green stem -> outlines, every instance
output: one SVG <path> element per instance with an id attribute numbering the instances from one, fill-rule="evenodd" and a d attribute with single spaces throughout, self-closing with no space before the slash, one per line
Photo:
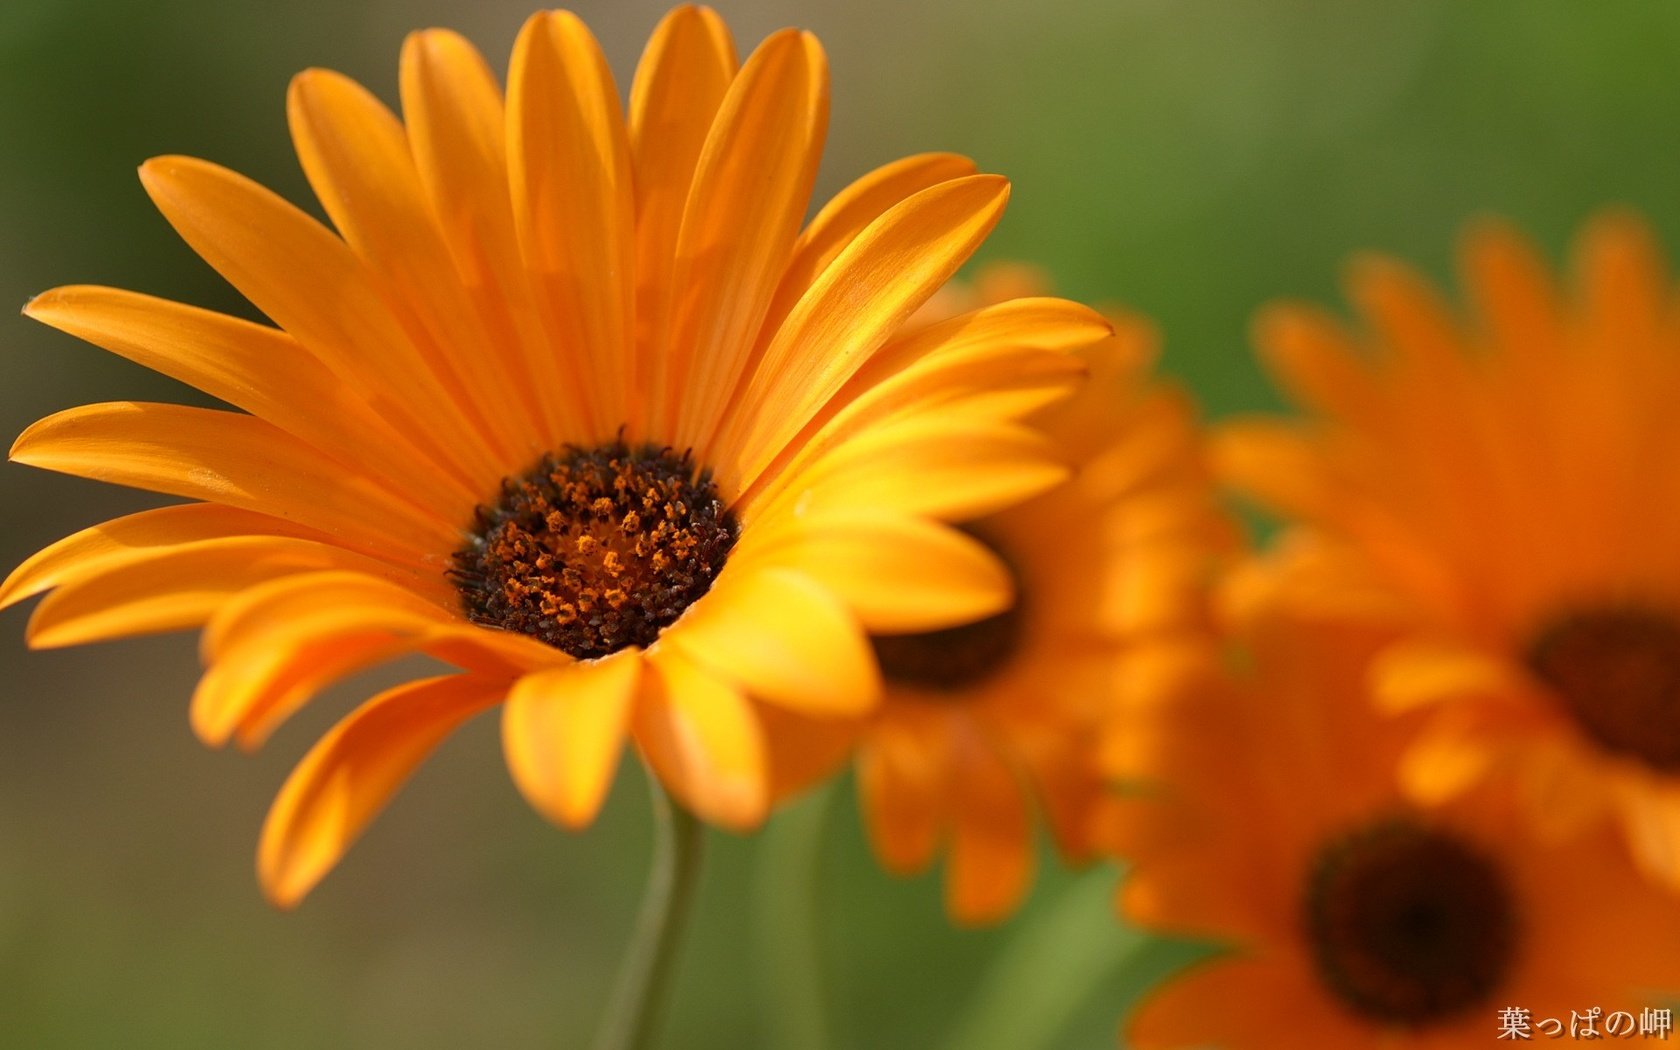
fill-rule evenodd
<path id="1" fill-rule="evenodd" d="M 1113 916 L 1114 872 L 1098 870 L 1083 876 L 1063 891 L 1061 897 L 1024 924 L 994 960 L 944 1046 L 953 1050 L 1043 1050 L 1055 1046 L 1083 1005 L 1124 966 L 1138 962 L 1154 942 L 1148 935 L 1123 928 Z"/>
<path id="2" fill-rule="evenodd" d="M 761 838 L 753 883 L 755 951 L 768 1046 L 822 1050 L 828 1045 L 827 1009 L 822 952 L 820 888 L 825 833 L 836 789 L 830 783 L 776 815 Z"/>
<path id="3" fill-rule="evenodd" d="M 672 801 L 655 777 L 650 774 L 650 793 L 654 814 L 654 848 L 647 885 L 632 936 L 594 1050 L 653 1050 L 668 997 L 678 949 L 699 877 L 704 830 L 694 816 Z"/>

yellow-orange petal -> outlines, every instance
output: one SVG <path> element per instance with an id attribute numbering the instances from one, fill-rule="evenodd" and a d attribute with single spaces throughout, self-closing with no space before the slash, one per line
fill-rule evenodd
<path id="1" fill-rule="evenodd" d="M 1398 766 L 1399 778 L 1409 796 L 1425 804 L 1435 805 L 1460 795 L 1485 779 L 1510 757 L 1496 742 L 1485 739 L 1461 719 L 1450 714 L 1439 717 L 1421 733 L 1402 757 Z"/>
<path id="2" fill-rule="evenodd" d="M 783 489 L 783 500 L 797 502 L 801 514 L 870 509 L 957 521 L 975 520 L 1048 490 L 1071 476 L 1071 468 L 1061 461 L 1059 449 L 1038 431 L 1025 426 L 930 412 L 867 429 L 800 471 L 799 488 Z"/>
<path id="3" fill-rule="evenodd" d="M 539 452 L 546 451 L 559 436 L 573 431 L 578 412 L 567 393 L 562 363 L 550 350 L 540 328 L 515 233 L 508 177 L 505 112 L 500 84 L 480 53 L 459 34 L 439 28 L 409 34 L 401 55 L 400 86 L 408 142 L 442 237 L 454 258 L 457 275 L 476 305 L 492 338 L 487 349 L 503 364 L 515 394 L 501 409 L 518 418 Z"/>
<path id="4" fill-rule="evenodd" d="M 1018 419 L 1069 395 L 1087 373 L 1085 361 L 1067 351 L 1100 339 L 1111 330 L 1100 314 L 1062 300 L 1038 299 L 1000 304 L 928 329 L 914 337 L 891 343 L 867 363 L 807 424 L 743 496 L 743 505 L 751 505 L 799 482 L 804 465 L 872 425 L 925 412 L 938 412 L 994 420 Z"/>
<path id="5" fill-rule="evenodd" d="M 358 572 L 328 572 L 275 580 L 242 593 L 208 624 L 200 640 L 201 655 L 206 665 L 220 659 L 228 649 L 253 642 L 271 632 L 287 630 L 296 622 L 322 612 L 353 609 L 353 616 L 371 616 L 376 608 L 385 616 L 400 612 L 442 623 L 456 618 L 452 608 L 455 596 L 447 585 L 424 591 Z"/>
<path id="6" fill-rule="evenodd" d="M 430 639 L 455 627 L 457 619 L 436 601 L 405 587 L 357 572 L 318 571 L 288 575 L 246 588 L 218 609 L 201 637 L 201 653 L 207 668 L 193 696 L 189 714 L 194 732 L 209 746 L 222 746 L 232 736 L 247 750 L 259 746 L 275 728 L 333 680 L 402 654 L 417 651 Z M 498 664 L 491 669 L 508 678 L 512 672 Z M 462 631 L 475 630 L 461 622 Z"/>
<path id="7" fill-rule="evenodd" d="M 420 562 L 456 548 L 459 531 L 268 423 L 242 414 L 170 404 L 118 402 L 83 406 L 62 411 L 32 424 L 15 441 L 10 454 L 13 461 L 87 478 L 188 498 L 206 500 L 273 516 L 330 534 L 344 544 L 392 558 Z"/>
<path id="8" fill-rule="evenodd" d="M 1484 219 L 1471 226 L 1462 241 L 1461 266 L 1465 282 L 1471 292 L 1481 321 L 1503 352 L 1514 357 L 1529 355 L 1549 356 L 1546 351 L 1557 349 L 1568 327 L 1565 321 L 1561 293 L 1534 245 L 1514 228 L 1498 220 Z"/>
<path id="9" fill-rule="evenodd" d="M 1650 878 L 1671 891 L 1680 890 L 1680 825 L 1680 793 L 1671 784 L 1665 784 L 1646 797 L 1629 800 L 1620 807 L 1619 817 L 1634 858 L 1640 870 Z"/>
<path id="10" fill-rule="evenodd" d="M 337 375 L 285 332 L 225 315 L 125 290 L 89 286 L 56 287 L 30 300 L 25 315 L 208 393 L 269 422 L 350 466 L 363 466 L 433 514 L 452 518 L 459 515 L 459 496 L 450 486 L 435 484 L 437 469 L 354 396 Z"/>
<path id="11" fill-rule="evenodd" d="M 501 464 L 526 462 L 538 449 L 531 448 L 529 430 L 518 425 L 519 396 L 494 343 L 482 327 L 455 271 L 454 262 L 439 233 L 402 124 L 378 99 L 348 76 L 314 68 L 294 76 L 287 97 L 287 114 L 299 160 L 323 207 L 373 279 L 383 290 L 392 316 L 411 340 L 417 355 L 454 395 L 461 415 Z"/>
<path id="12" fill-rule="evenodd" d="M 654 392 L 674 405 L 675 417 L 667 423 L 678 447 L 704 447 L 725 412 L 729 410 L 805 214 L 826 134 L 828 115 L 828 71 L 822 50 L 812 35 L 789 29 L 771 36 L 751 55 L 727 91 L 698 161 L 677 241 L 668 324 L 661 343 L 666 368 L 655 367 Z"/>
<path id="13" fill-rule="evenodd" d="M 753 707 L 768 742 L 768 777 L 772 803 L 788 798 L 836 774 L 852 758 L 855 747 L 868 727 L 869 717 L 846 719 L 807 716 L 789 708 L 771 704 L 758 704 Z"/>
<path id="14" fill-rule="evenodd" d="M 905 337 L 892 340 L 851 378 L 836 400 L 842 407 L 882 399 L 896 404 L 907 392 L 893 390 L 894 384 L 907 383 L 912 376 L 925 378 L 948 372 L 963 376 L 969 368 L 983 367 L 1000 352 L 1031 350 L 1054 353 L 1057 359 L 1069 361 L 1069 368 L 1084 373 L 1087 363 L 1071 356 L 1071 352 L 1091 346 L 1114 333 L 1114 325 L 1096 310 L 1067 300 L 1041 297 L 1017 299 L 988 306 L 934 324 Z"/>
<path id="15" fill-rule="evenodd" d="M 673 407 L 666 398 L 673 389 L 663 330 L 673 305 L 673 275 L 684 214 L 703 149 L 739 66 L 734 47 L 724 20 L 708 8 L 685 5 L 672 10 L 656 28 L 638 65 L 630 96 L 629 132 L 636 177 L 637 217 L 637 292 L 638 360 L 632 374 L 649 387 L 632 409 L 632 433 L 644 432 L 650 416 L 668 427 Z"/>
<path id="16" fill-rule="evenodd" d="M 706 595 L 666 632 L 661 641 L 679 649 L 711 672 L 730 680 L 754 698 L 817 716 L 855 715 L 870 709 L 879 698 L 880 683 L 871 649 L 859 623 L 831 593 L 797 572 L 773 568 L 756 571 L 725 572 Z"/>
<path id="17" fill-rule="evenodd" d="M 1252 337 L 1271 374 L 1288 389 L 1298 403 L 1348 420 L 1370 419 L 1381 412 L 1382 397 L 1368 364 L 1360 359 L 1353 340 L 1334 320 L 1316 308 L 1293 304 L 1278 304 L 1262 310 L 1253 322 Z"/>
<path id="18" fill-rule="evenodd" d="M 748 701 L 722 679 L 670 647 L 662 647 L 651 654 L 644 689 L 633 716 L 634 735 L 641 752 L 681 804 L 703 819 L 731 829 L 746 830 L 761 824 L 768 810 L 767 757 L 763 729 Z"/>
<path id="19" fill-rule="evenodd" d="M 870 513 L 845 512 L 816 515 L 778 526 L 773 534 L 734 554 L 737 559 L 784 566 L 802 572 L 841 598 L 870 632 L 893 633 L 934 630 L 999 612 L 1013 600 L 1013 586 L 1008 571 L 983 545 L 958 531 L 921 519 Z"/>
<path id="20" fill-rule="evenodd" d="M 1433 639 L 1411 639 L 1389 646 L 1372 662 L 1372 697 L 1388 711 L 1397 713 L 1452 700 L 1503 694 L 1522 686 L 1510 667 L 1471 647 Z"/>
<path id="21" fill-rule="evenodd" d="M 855 180 L 827 202 L 800 235 L 765 320 L 765 331 L 774 332 L 818 275 L 872 223 L 892 207 L 916 193 L 939 184 L 977 173 L 972 160 L 956 154 L 935 152 L 909 156 L 887 163 Z"/>
<path id="22" fill-rule="evenodd" d="M 1258 500 L 1311 521 L 1329 513 L 1333 502 L 1311 441 L 1295 423 L 1256 418 L 1232 421 L 1219 427 L 1210 438 L 1209 449 L 1213 467 L 1222 478 Z"/>
<path id="23" fill-rule="evenodd" d="M 996 922 L 1015 910 L 1030 881 L 1033 861 L 1030 819 L 1023 785 L 1002 758 L 979 740 L 965 741 L 953 778 L 952 834 L 946 873 L 946 900 L 948 913 L 959 923 L 976 924 Z"/>
<path id="24" fill-rule="evenodd" d="M 940 728 L 922 734 L 909 720 L 889 718 L 881 720 L 858 750 L 857 773 L 860 800 L 871 845 L 884 867 L 898 874 L 912 874 L 926 869 L 934 857 L 949 820 L 946 784 L 949 741 Z"/>
<path id="25" fill-rule="evenodd" d="M 502 714 L 502 746 L 514 782 L 533 807 L 554 823 L 575 829 L 587 826 L 599 811 L 618 765 L 645 661 L 641 651 L 630 647 L 596 661 L 582 661 L 524 676 L 515 684 Z"/>
<path id="26" fill-rule="evenodd" d="M 295 573 L 337 570 L 371 573 L 394 572 L 390 567 L 335 546 L 304 539 L 267 536 L 236 536 L 185 543 L 62 584 L 37 605 L 26 632 L 31 647 L 52 648 L 199 626 L 228 603 L 233 596 L 253 585 Z"/>
<path id="27" fill-rule="evenodd" d="M 186 543 L 240 536 L 285 536 L 326 541 L 325 534 L 265 515 L 215 504 L 195 503 L 148 510 L 107 521 L 62 538 L 24 561 L 0 585 L 0 609 L 66 583 L 102 573 L 126 564 L 145 560 Z"/>
<path id="28" fill-rule="evenodd" d="M 437 484 L 457 484 L 474 499 L 481 498 L 472 479 L 495 475 L 496 464 L 473 429 L 465 424 L 454 401 L 391 315 L 360 262 L 346 244 L 310 216 L 257 183 L 215 164 L 189 157 L 171 156 L 150 159 L 140 170 L 143 185 L 162 214 L 193 249 L 259 309 L 352 385 L 369 406 L 446 472 Z"/>
<path id="29" fill-rule="evenodd" d="M 564 10 L 533 14 L 518 35 L 510 65 L 507 119 L 513 209 L 522 253 L 532 277 L 539 313 L 553 344 L 550 350 L 575 363 L 587 397 L 578 400 L 589 437 L 605 438 L 626 420 L 629 392 L 624 373 L 634 334 L 635 213 L 628 135 L 612 75 L 596 41 L 578 17 Z"/>
<path id="30" fill-rule="evenodd" d="M 1669 317 L 1671 295 L 1666 263 L 1650 229 L 1637 215 L 1614 209 L 1597 214 L 1582 227 L 1577 246 L 1578 280 L 1589 324 L 1612 336 L 1632 340 L 1648 336 L 1659 320 Z"/>
<path id="31" fill-rule="evenodd" d="M 278 907 L 292 908 L 324 877 L 380 810 L 438 744 L 468 718 L 502 700 L 508 683 L 470 675 L 452 675 L 404 684 L 367 701 L 320 740 L 289 777 L 272 806 L 263 829 L 258 852 L 258 875 L 267 897 Z"/>
<path id="32" fill-rule="evenodd" d="M 768 345 L 741 400 L 759 410 L 736 413 L 721 434 L 712 460 L 746 487 L 931 293 L 951 277 L 1000 219 L 1008 194 L 1008 182 L 1000 176 L 978 175 L 947 182 L 916 194 L 890 209 L 847 246 L 804 295 Z"/>

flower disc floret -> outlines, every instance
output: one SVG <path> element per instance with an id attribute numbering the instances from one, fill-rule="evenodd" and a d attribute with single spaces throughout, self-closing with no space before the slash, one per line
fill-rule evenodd
<path id="1" fill-rule="evenodd" d="M 645 647 L 711 588 L 740 532 L 708 472 L 697 470 L 688 456 L 652 446 L 636 448 L 616 442 L 592 448 L 574 447 L 547 458 L 523 476 L 505 480 L 498 500 L 477 508 L 475 528 L 469 543 L 454 554 L 451 574 L 461 592 L 467 616 L 478 624 L 530 635 L 579 659 L 601 658 L 631 646 Z"/>

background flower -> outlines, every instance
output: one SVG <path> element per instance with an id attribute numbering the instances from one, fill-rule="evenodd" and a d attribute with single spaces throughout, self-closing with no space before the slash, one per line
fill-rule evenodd
<path id="1" fill-rule="evenodd" d="M 1365 606 L 1403 626 L 1373 666 L 1374 696 L 1389 710 L 1430 712 L 1429 723 L 1401 766 L 1412 795 L 1434 802 L 1496 779 L 1517 793 L 1532 832 L 1557 843 L 1607 823 L 1618 827 L 1638 864 L 1655 880 L 1680 891 L 1680 566 L 1673 539 L 1680 520 L 1680 491 L 1668 451 L 1680 445 L 1680 326 L 1672 277 L 1647 228 L 1631 215 L 1608 213 L 1582 228 L 1568 283 L 1557 281 L 1523 236 L 1487 221 L 1464 237 L 1462 261 L 1469 308 L 1453 309 L 1408 266 L 1370 257 L 1349 268 L 1348 287 L 1363 320 L 1356 334 L 1309 305 L 1278 304 L 1255 326 L 1261 349 L 1308 416 L 1302 420 L 1250 420 L 1231 424 L 1216 438 L 1216 459 L 1231 480 L 1298 525 L 1287 574 L 1297 601 Z"/>
<path id="2" fill-rule="evenodd" d="M 1619 199 L 1647 213 L 1664 243 L 1680 243 L 1670 63 L 1680 44 L 1680 14 L 1661 4 L 1604 14 L 1575 0 L 1348 4 L 1340 0 L 1035 2 L 741 0 L 722 9 L 740 41 L 795 23 L 821 36 L 836 74 L 829 150 L 815 196 L 826 199 L 852 175 L 917 149 L 949 148 L 1013 179 L 1012 206 L 985 255 L 1040 261 L 1070 297 L 1121 302 L 1154 318 L 1166 334 L 1163 371 L 1184 378 L 1213 413 L 1275 407 L 1245 340 L 1253 307 L 1278 295 L 1334 299 L 1335 262 L 1357 247 L 1380 247 L 1446 276 L 1451 233 L 1470 213 L 1495 209 L 1531 232 L 1554 260 L 1589 209 Z M 372 677 L 324 697 L 254 759 L 202 749 L 180 710 L 198 674 L 186 635 L 25 657 L 18 613 L 9 613 L 0 643 L 0 1009 L 16 1042 L 52 1048 L 113 1045 L 429 1048 L 546 1043 L 554 1015 L 577 1015 L 583 1045 L 640 889 L 646 813 L 637 782 L 623 782 L 589 835 L 557 836 L 495 775 L 496 725 L 484 719 L 448 743 L 303 914 L 274 916 L 250 888 L 255 826 L 300 749 L 388 678 Z M 70 281 L 99 281 L 238 313 L 241 303 L 147 207 L 132 172 L 140 158 L 171 152 L 215 157 L 299 201 L 309 192 L 288 145 L 281 99 L 289 76 L 308 65 L 343 70 L 393 103 L 392 50 L 411 28 L 450 25 L 501 60 L 532 5 L 524 0 L 326 2 L 16 0 L 0 5 L 0 303 Z M 882 1050 L 926 1050 L 1011 931 L 954 932 L 942 912 L 938 878 L 901 881 L 880 873 L 845 802 L 828 852 L 825 919 L 840 1035 Z M 739 892 L 770 843 L 720 839 L 688 958 L 740 958 L 736 965 L 684 967 L 671 1027 L 692 1050 L 769 1046 L 754 912 L 765 896 Z M 118 397 L 191 401 L 181 387 L 19 318 L 6 326 L 0 433 L 17 434 L 47 406 Z M 9 566 L 67 532 L 136 507 L 134 494 L 14 469 L 0 493 L 0 562 Z M 667 2 L 593 0 L 578 6 L 618 71 L 630 68 Z M 1134 989 L 1115 983 L 1060 1041 L 1070 1050 L 1110 1045 L 1115 1017 Z M 1018 922 L 1032 921 L 1068 879 L 1049 864 Z"/>
<path id="3" fill-rule="evenodd" d="M 1637 1015 L 1680 987 L 1680 915 L 1661 890 L 1642 881 L 1605 828 L 1571 843 L 1544 843 L 1521 832 L 1508 790 L 1478 791 L 1439 808 L 1418 808 L 1404 797 L 1395 770 L 1419 719 L 1387 717 L 1370 702 L 1369 663 L 1393 633 L 1366 623 L 1302 616 L 1277 598 L 1276 562 L 1249 567 L 1222 653 L 1185 663 L 1115 728 L 1111 766 L 1133 789 L 1112 811 L 1113 846 L 1134 865 L 1120 897 L 1123 916 L 1153 929 L 1210 938 L 1223 950 L 1151 992 L 1128 1023 L 1127 1032 L 1141 1050 L 1221 1046 L 1251 1048 L 1482 1047 L 1496 1038 L 1501 1008 L 1527 1008 L 1535 1022 L 1597 1007 Z"/>

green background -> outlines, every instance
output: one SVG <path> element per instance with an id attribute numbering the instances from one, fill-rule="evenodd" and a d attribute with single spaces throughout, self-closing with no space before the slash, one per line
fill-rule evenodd
<path id="1" fill-rule="evenodd" d="M 750 0 L 721 7 L 744 49 L 786 23 L 817 30 L 834 67 L 833 123 L 819 196 L 888 158 L 928 149 L 955 149 L 1014 179 L 1013 206 L 983 257 L 1037 260 L 1075 297 L 1124 303 L 1157 319 L 1166 334 L 1165 370 L 1190 382 L 1212 415 L 1276 405 L 1251 362 L 1244 329 L 1253 308 L 1276 295 L 1333 299 L 1339 263 L 1357 249 L 1389 250 L 1447 278 L 1456 228 L 1490 210 L 1516 219 L 1558 257 L 1581 219 L 1607 201 L 1636 206 L 1666 235 L 1680 228 L 1674 56 L 1680 52 L 1680 5 L 1536 0 L 1466 4 L 1176 0 L 803 3 Z M 324 727 L 393 674 L 365 676 L 325 696 L 254 756 L 204 750 L 192 739 L 184 716 L 198 663 L 186 635 L 31 655 L 22 644 L 23 611 L 0 617 L 0 1045 L 24 1047 L 585 1047 L 629 925 L 647 856 L 645 789 L 629 763 L 598 827 L 581 836 L 557 833 L 522 804 L 502 769 L 493 718 L 481 719 L 446 745 L 335 873 L 294 915 L 262 903 L 251 868 L 258 824 L 287 769 Z M 309 198 L 286 139 L 282 100 L 289 74 L 312 64 L 340 69 L 394 99 L 397 51 L 406 30 L 435 23 L 462 29 L 501 69 L 525 7 L 504 2 L 80 3 L 9 0 L 0 7 L 0 302 L 15 304 L 61 282 L 109 283 L 248 314 L 153 212 L 131 173 L 146 156 L 179 151 L 225 162 L 301 202 Z M 1140 986 L 1193 953 L 1183 946 L 1146 945 L 1123 967 L 1097 965 L 1128 948 L 1105 906 L 1112 870 L 1076 877 L 1050 869 L 1020 917 L 998 931 L 954 931 L 942 918 L 936 875 L 903 882 L 880 873 L 867 855 L 847 782 L 748 839 L 716 834 L 665 1045 L 692 1048 L 802 1047 L 798 957 L 803 919 L 816 925 L 835 1047 L 919 1050 L 946 1045 L 959 1023 L 1018 1048 L 999 1023 L 1072 998 L 1057 1049 L 1112 1046 L 1117 1022 Z M 0 433 L 64 406 L 118 398 L 198 400 L 168 381 L 21 319 L 0 322 Z M 0 562 L 7 566 L 71 530 L 160 500 L 17 467 L 0 469 Z M 659 3 L 581 3 L 625 85 Z"/>

